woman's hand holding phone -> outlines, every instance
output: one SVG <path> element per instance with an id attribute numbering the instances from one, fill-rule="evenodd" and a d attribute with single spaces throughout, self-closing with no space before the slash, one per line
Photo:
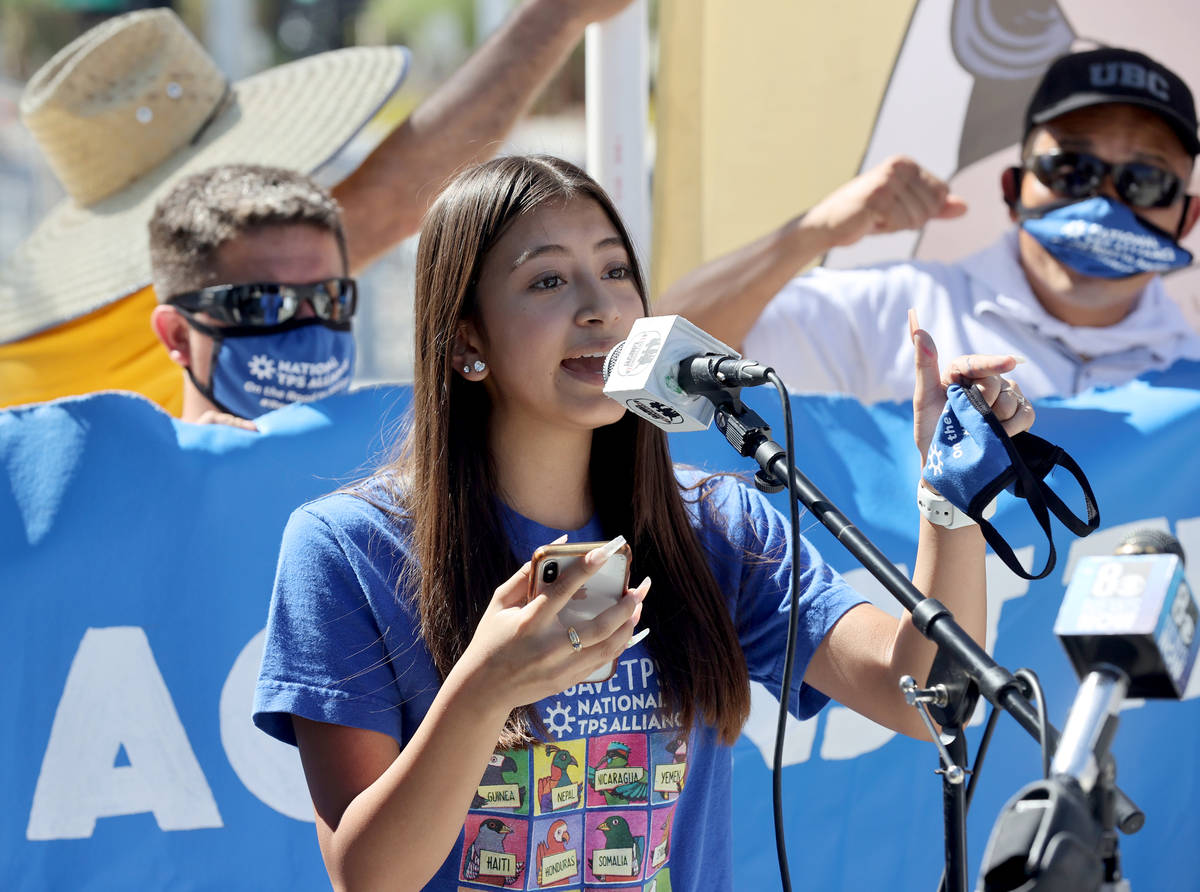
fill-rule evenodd
<path id="1" fill-rule="evenodd" d="M 577 640 L 577 626 L 596 617 L 605 610 L 619 602 L 627 593 L 632 555 L 622 536 L 608 543 L 586 542 L 564 544 L 554 543 L 538 548 L 532 558 L 532 569 L 529 599 L 537 597 L 539 584 L 552 584 L 562 572 L 574 562 L 582 559 L 593 550 L 603 551 L 604 563 L 591 577 L 584 581 L 558 613 L 558 618 L 572 643 Z M 587 676 L 584 681 L 593 683 L 607 680 L 615 673 L 617 664 L 615 658 L 610 664 Z M 638 640 L 646 635 L 644 629 Z"/>
<path id="2" fill-rule="evenodd" d="M 549 581 L 534 575 L 535 561 L 528 562 L 497 588 L 458 666 L 513 707 L 530 703 L 559 692 L 602 671 L 607 678 L 616 659 L 627 645 L 641 614 L 641 603 L 649 589 L 648 577 L 635 589 L 626 589 L 615 602 L 586 619 L 568 610 L 569 622 L 563 622 L 559 615 L 586 584 L 603 568 L 612 554 L 626 548 L 622 536 L 591 549 L 577 559 L 562 562 Z M 573 627 L 581 645 L 575 650 L 566 627 Z"/>

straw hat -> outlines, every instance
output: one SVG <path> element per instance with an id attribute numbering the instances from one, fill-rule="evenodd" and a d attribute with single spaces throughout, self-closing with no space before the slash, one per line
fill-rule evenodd
<path id="1" fill-rule="evenodd" d="M 396 90 L 408 69 L 408 51 L 398 47 L 353 48 L 329 52 L 284 65 L 231 84 L 172 10 L 156 9 L 121 15 L 96 26 L 56 54 L 27 84 L 20 103 L 21 116 L 70 197 L 52 211 L 0 269 L 0 343 L 18 340 L 94 310 L 150 284 L 147 224 L 157 200 L 180 178 L 210 166 L 233 162 L 263 164 L 313 172 L 335 156 Z"/>

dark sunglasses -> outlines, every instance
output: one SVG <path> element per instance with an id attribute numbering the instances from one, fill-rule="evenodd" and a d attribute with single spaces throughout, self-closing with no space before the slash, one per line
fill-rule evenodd
<path id="1" fill-rule="evenodd" d="M 1098 194 L 1106 177 L 1110 176 L 1115 190 L 1120 199 L 1129 206 L 1142 208 L 1167 207 L 1175 202 L 1183 189 L 1181 177 L 1154 165 L 1138 162 L 1112 164 L 1088 153 L 1063 151 L 1035 155 L 1025 160 L 1021 168 L 1034 174 L 1041 183 L 1053 192 L 1071 199 L 1082 199 Z"/>
<path id="2" fill-rule="evenodd" d="M 357 284 L 353 278 L 337 278 L 308 284 L 256 283 L 214 286 L 173 296 L 165 302 L 181 309 L 192 311 L 203 311 L 219 321 L 237 325 L 268 326 L 286 322 L 294 318 L 304 303 L 309 303 L 317 318 L 329 322 L 348 322 L 355 313 L 357 305 Z"/>

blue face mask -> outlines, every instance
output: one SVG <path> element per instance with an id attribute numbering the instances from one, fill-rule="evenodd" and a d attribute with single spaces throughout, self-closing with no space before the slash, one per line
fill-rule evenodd
<path id="1" fill-rule="evenodd" d="M 1025 579 L 1041 579 L 1055 567 L 1056 555 L 1050 527 L 1051 512 L 1074 534 L 1083 537 L 1099 526 L 1099 513 L 1092 490 L 1080 466 L 1061 448 L 1025 431 L 1010 438 L 977 389 L 953 384 L 947 388 L 947 400 L 922 474 L 926 482 L 979 525 L 987 543 L 1012 571 Z M 1006 540 L 988 520 L 990 503 L 1005 489 L 1027 502 L 1047 539 L 1049 552 L 1044 568 L 1035 574 L 1024 569 Z M 1073 475 L 1082 491 L 1087 519 L 1078 518 L 1043 480 L 1057 465 Z"/>
<path id="2" fill-rule="evenodd" d="M 355 346 L 349 323 L 328 323 L 316 318 L 293 320 L 276 326 L 245 326 L 215 327 L 199 322 L 185 313 L 190 326 L 214 339 L 214 348 L 209 385 L 205 387 L 187 368 L 187 373 L 196 387 L 222 411 L 242 418 L 251 419 L 294 402 L 310 402 L 341 391 L 348 387 L 354 372 Z"/>
<path id="3" fill-rule="evenodd" d="M 1105 196 L 1095 196 L 1087 199 L 1032 209 L 1017 205 L 1023 228 L 1031 235 L 1058 261 L 1084 275 L 1103 278 L 1122 278 L 1148 272 L 1165 272 L 1191 264 L 1193 257 L 1170 234 L 1142 220 L 1125 205 Z"/>

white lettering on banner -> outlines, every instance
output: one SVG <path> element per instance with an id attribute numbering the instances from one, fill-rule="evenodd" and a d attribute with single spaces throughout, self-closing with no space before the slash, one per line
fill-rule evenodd
<path id="1" fill-rule="evenodd" d="M 895 732 L 866 718 L 846 707 L 831 705 L 827 710 L 827 719 L 820 749 L 820 758 L 828 760 L 841 760 L 852 759 L 882 747 L 895 736 Z M 850 586 L 884 612 L 897 619 L 901 617 L 903 607 L 866 568 L 855 568 L 844 573 L 843 577 Z M 907 565 L 898 564 L 897 568 L 907 577 L 910 572 Z M 771 735 L 770 745 L 773 759 L 774 734 Z M 772 708 L 777 716 L 778 703 Z"/>
<path id="2" fill-rule="evenodd" d="M 248 642 L 236 659 L 221 691 L 219 711 L 221 741 L 230 765 L 246 789 L 268 806 L 286 816 L 302 822 L 315 822 L 312 805 L 297 748 L 277 740 L 255 727 L 251 718 L 253 699 L 265 638 L 265 628 Z"/>
<path id="3" fill-rule="evenodd" d="M 161 830 L 186 830 L 224 826 L 213 796 L 193 751 L 144 633 L 140 627 L 88 628 L 73 659 L 56 712 L 37 782 L 26 833 L 28 840 L 90 838 L 98 818 L 152 812 Z M 113 765 L 122 747 L 129 758 L 129 765 Z"/>
<path id="4" fill-rule="evenodd" d="M 26 833 L 30 841 L 91 837 L 97 818 L 151 812 L 163 831 L 223 827 L 217 806 L 141 627 L 88 628 L 74 657 L 56 712 L 36 785 Z M 256 730 L 248 718 L 263 640 L 262 631 L 244 647 L 227 676 L 220 698 L 221 742 L 238 778 L 252 794 L 279 813 L 307 823 L 313 819 L 296 751 Z M 879 748 L 894 736 L 842 707 L 830 707 L 820 753 L 823 759 L 848 759 Z M 566 692 L 598 695 L 593 713 L 615 709 L 620 698 L 641 696 L 627 691 L 653 674 L 653 662 L 644 658 L 622 660 L 617 675 L 605 683 L 580 685 Z M 751 683 L 751 714 L 743 732 L 771 764 L 778 701 L 759 683 Z M 1002 603 L 1025 594 L 1029 584 L 1007 572 L 994 555 L 988 555 L 988 652 L 993 650 Z M 1064 567 L 1064 586 L 1080 556 L 1109 553 L 1131 529 L 1170 529 L 1165 518 L 1152 518 L 1106 529 L 1073 543 Z M 814 719 L 803 723 L 789 716 L 783 764 L 797 764 L 810 759 L 819 725 Z M 672 726 L 678 722 L 654 714 L 649 718 L 637 716 L 588 717 L 575 722 L 567 715 L 564 724 L 641 730 Z M 1177 535 L 1187 554 L 1200 554 L 1200 518 L 1176 520 Z M 863 569 L 844 574 L 868 598 L 873 594 Z M 1185 698 L 1200 697 L 1200 672 L 1193 672 Z M 895 615 L 901 608 L 878 589 L 879 605 Z M 1186 574 L 1194 588 L 1200 591 L 1200 571 L 1190 565 Z M 1018 549 L 1020 561 L 1027 566 L 1033 555 L 1033 545 Z M 122 747 L 130 764 L 113 765 Z M 648 694 L 644 706 L 650 710 L 659 704 Z"/>
<path id="5" fill-rule="evenodd" d="M 750 681 L 751 703 L 750 713 L 742 731 L 743 735 L 758 748 L 765 764 L 769 766 L 773 764 L 774 745 L 779 703 L 773 694 L 760 682 Z M 783 762 L 784 766 L 806 762 L 810 757 L 818 726 L 816 717 L 802 722 L 789 713 L 786 718 Z"/>
<path id="6" fill-rule="evenodd" d="M 828 760 L 852 759 L 880 748 L 892 739 L 896 734 L 845 707 L 831 706 L 826 710 L 827 716 L 819 757 Z M 1156 517 L 1099 530 L 1086 538 L 1073 540 L 1065 563 L 1062 584 L 1065 588 L 1079 559 L 1086 556 L 1111 554 L 1122 539 L 1135 529 L 1155 529 L 1169 533 L 1169 525 L 1165 517 Z M 993 553 L 986 557 L 986 575 L 988 587 L 987 652 L 994 653 L 1002 604 L 1028 593 L 1028 581 L 1013 575 Z M 752 684 L 751 716 L 742 732 L 759 748 L 765 764 L 772 765 L 778 701 L 763 688 L 757 692 Z M 801 723 L 789 716 L 784 765 L 807 761 L 816 733 L 816 719 Z M 891 615 L 899 616 L 900 606 L 865 569 L 858 568 L 843 574 L 852 587 Z M 1200 553 L 1200 518 L 1176 520 L 1176 528 L 1186 553 Z M 1200 697 L 1200 671 L 1193 671 L 1184 697 L 1188 699 Z M 1036 552 L 1032 545 L 1014 549 L 1020 564 L 1029 566 Z M 986 711 L 986 703 L 981 699 L 969 724 L 981 724 Z M 792 748 L 794 732 L 809 725 L 809 732 L 798 748 Z M 1200 571 L 1188 570 L 1188 577 L 1195 590 Z M 1140 707 L 1142 701 L 1128 699 L 1122 708 Z M 908 568 L 898 565 L 905 574 Z"/>
<path id="7" fill-rule="evenodd" d="M 819 754 L 822 759 L 833 761 L 852 759 L 883 747 L 897 734 L 846 707 L 832 705 L 825 710 L 827 716 Z M 988 553 L 986 560 L 986 576 L 989 594 L 986 639 L 988 653 L 994 650 L 1001 611 L 1005 602 L 1026 595 L 1029 582 L 1012 574 L 998 557 Z M 759 750 L 768 767 L 772 763 L 779 702 L 765 687 L 752 683 L 751 714 L 742 732 Z M 808 761 L 817 730 L 817 717 L 801 723 L 789 714 L 785 734 L 784 766 Z M 889 615 L 900 618 L 903 608 L 864 567 L 844 572 L 843 577 L 851 587 Z M 1035 553 L 1032 545 L 1014 549 L 1019 561 L 1027 566 Z M 982 700 L 969 724 L 981 723 L 985 713 Z M 901 573 L 910 574 L 907 565 L 898 564 Z"/>
<path id="8" fill-rule="evenodd" d="M 846 707 L 836 706 L 830 708 L 820 751 L 821 758 L 828 760 L 852 759 L 880 748 L 896 736 L 896 732 L 877 724 Z M 985 575 L 988 593 L 988 606 L 985 633 L 986 650 L 990 654 L 994 652 L 1000 615 L 1005 602 L 1025 595 L 1028 590 L 1028 581 L 1014 575 L 996 555 L 988 553 L 985 559 Z M 866 569 L 848 571 L 844 576 L 856 590 L 868 597 L 878 606 L 893 616 L 899 618 L 903 608 Z M 1013 549 L 1018 561 L 1027 566 L 1033 559 L 1034 549 L 1031 545 Z M 980 724 L 986 714 L 985 702 L 981 699 L 968 725 Z M 908 574 L 907 565 L 898 565 L 903 573 Z"/>

